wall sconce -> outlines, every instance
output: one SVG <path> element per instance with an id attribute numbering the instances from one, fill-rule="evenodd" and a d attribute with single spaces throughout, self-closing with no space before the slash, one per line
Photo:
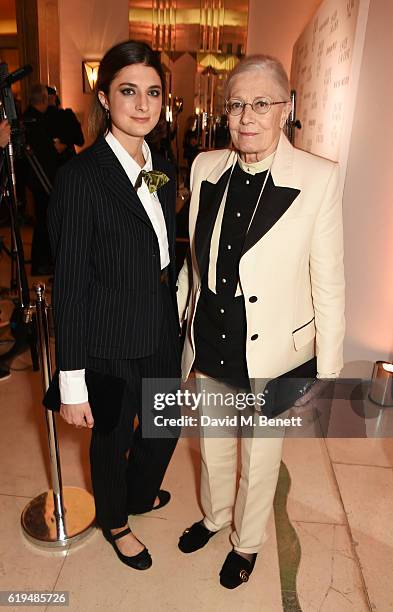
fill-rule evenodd
<path id="1" fill-rule="evenodd" d="M 369 399 L 373 402 L 381 406 L 387 407 L 388 406 L 393 406 L 393 363 L 381 361 L 376 361 L 373 370 L 369 394 Z"/>
<path id="2" fill-rule="evenodd" d="M 98 71 L 100 64 L 100 60 L 87 60 L 82 62 L 83 91 L 85 93 L 93 93 L 97 81 L 98 75 Z"/>

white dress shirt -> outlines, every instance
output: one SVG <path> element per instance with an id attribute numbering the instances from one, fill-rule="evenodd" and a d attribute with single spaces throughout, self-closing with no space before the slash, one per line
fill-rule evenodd
<path id="1" fill-rule="evenodd" d="M 139 198 L 142 203 L 156 233 L 160 251 L 161 269 L 167 267 L 170 262 L 167 232 L 165 221 L 161 205 L 156 192 L 155 191 L 152 195 L 143 179 L 142 183 L 137 193 Z M 141 168 L 138 164 L 114 136 L 110 131 L 105 137 L 106 141 L 118 159 L 133 186 L 142 170 L 149 171 L 153 170 L 151 153 L 147 144 L 144 140 L 142 146 L 142 151 L 145 161 L 145 165 Z"/>
<path id="2" fill-rule="evenodd" d="M 143 179 L 142 183 L 138 190 L 138 196 L 151 222 L 157 237 L 160 253 L 161 270 L 169 265 L 170 259 L 166 224 L 160 202 L 156 193 L 151 194 Z M 133 186 L 142 170 L 149 171 L 153 169 L 151 153 L 147 144 L 144 140 L 142 146 L 142 151 L 145 163 L 142 169 L 110 131 L 105 137 L 106 141 L 121 164 L 129 179 Z M 88 393 L 85 380 L 85 369 L 80 370 L 64 371 L 60 371 L 59 380 L 61 402 L 67 404 L 74 404 L 83 403 L 88 401 Z"/>

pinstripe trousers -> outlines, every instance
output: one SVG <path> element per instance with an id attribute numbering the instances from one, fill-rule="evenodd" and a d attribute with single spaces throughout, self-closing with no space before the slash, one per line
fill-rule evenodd
<path id="1" fill-rule="evenodd" d="M 168 286 L 164 282 L 161 286 L 163 307 L 162 328 L 158 347 L 154 354 L 142 358 L 132 359 L 106 359 L 89 357 L 89 368 L 123 378 L 127 383 L 123 399 L 119 423 L 111 433 L 96 432 L 93 427 L 90 448 L 91 475 L 96 508 L 97 523 L 103 528 L 111 529 L 123 526 L 127 522 L 128 514 L 151 510 L 177 442 L 177 437 L 167 438 L 143 438 L 142 427 L 151 425 L 145 420 L 152 418 L 151 410 L 142 410 L 142 378 L 180 378 L 180 363 L 179 330 Z M 134 431 L 135 416 L 138 416 L 138 425 Z M 177 408 L 174 408 L 171 416 L 177 416 Z"/>

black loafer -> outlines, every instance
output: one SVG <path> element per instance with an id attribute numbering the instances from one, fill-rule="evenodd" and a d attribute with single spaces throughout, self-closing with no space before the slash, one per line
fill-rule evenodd
<path id="1" fill-rule="evenodd" d="M 248 581 L 254 567 L 257 555 L 255 552 L 251 561 L 249 561 L 234 551 L 231 551 L 227 556 L 220 572 L 220 584 L 226 588 L 233 589 L 237 587 L 243 583 Z"/>
<path id="2" fill-rule="evenodd" d="M 103 534 L 107 541 L 111 543 L 118 557 L 122 562 L 128 566 L 138 570 L 145 570 L 151 567 L 152 563 L 152 559 L 147 549 L 145 547 L 139 554 L 132 556 L 127 556 L 122 553 L 118 548 L 115 541 L 129 533 L 131 533 L 131 529 L 128 527 L 117 534 L 112 534 L 109 529 L 103 529 Z"/>
<path id="3" fill-rule="evenodd" d="M 157 510 L 163 507 L 168 504 L 171 498 L 171 496 L 169 492 L 164 490 L 160 490 L 157 495 L 157 496 L 159 500 L 159 504 L 148 509 L 136 511 L 128 509 L 128 514 L 135 515 L 144 514 L 153 510 Z"/>
<path id="4" fill-rule="evenodd" d="M 205 546 L 212 537 L 218 532 L 216 531 L 210 531 L 204 526 L 203 521 L 195 523 L 189 528 L 184 531 L 182 535 L 179 539 L 178 548 L 184 553 L 189 553 L 194 552 Z"/>

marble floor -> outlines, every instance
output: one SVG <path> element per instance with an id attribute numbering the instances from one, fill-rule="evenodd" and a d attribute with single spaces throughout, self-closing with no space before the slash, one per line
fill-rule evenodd
<path id="1" fill-rule="evenodd" d="M 137 534 L 148 545 L 154 561 L 152 568 L 145 572 L 129 570 L 117 560 L 112 549 L 96 529 L 82 542 L 59 552 L 38 549 L 26 540 L 20 525 L 21 512 L 30 500 L 48 489 L 50 480 L 40 372 L 32 372 L 30 353 L 25 352 L 13 361 L 11 378 L 0 382 L 0 513 L 0 590 L 69 591 L 69 609 L 75 612 L 136 610 L 142 612 L 157 610 L 172 612 L 279 612 L 334 612 L 393 611 L 393 440 L 384 438 L 364 439 L 330 438 L 285 439 L 282 465 L 275 501 L 268 528 L 269 536 L 248 583 L 231 592 L 219 586 L 218 572 L 229 549 L 229 530 L 218 534 L 205 549 L 186 557 L 176 548 L 180 532 L 201 516 L 198 501 L 199 458 L 197 439 L 183 438 L 179 443 L 165 478 L 164 487 L 172 492 L 171 504 L 154 513 L 131 518 L 130 523 Z M 89 431 L 71 429 L 58 418 L 57 426 L 64 484 L 91 490 L 88 463 Z M 0 287 L 9 284 L 10 266 L 8 258 L 3 254 L 0 260 Z M 0 328 L 0 353 L 8 349 L 9 326 Z M 13 307 L 4 294 L 0 306 L 4 321 Z M 23 234 L 27 255 L 29 250 L 30 233 L 27 229 Z M 7 238 L 8 228 L 0 228 L 0 233 Z M 45 610 L 46 606 L 35 606 L 35 610 Z"/>

